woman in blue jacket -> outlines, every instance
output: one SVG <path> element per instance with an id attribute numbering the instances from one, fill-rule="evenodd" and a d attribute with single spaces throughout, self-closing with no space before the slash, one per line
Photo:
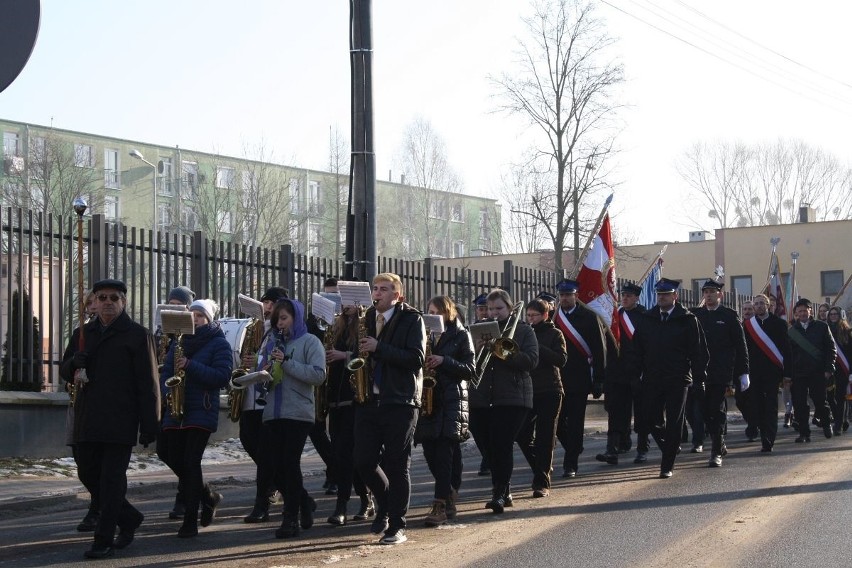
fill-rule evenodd
<path id="1" fill-rule="evenodd" d="M 199 506 L 203 502 L 200 522 L 201 526 L 207 526 L 211 523 L 221 496 L 204 484 L 201 466 L 201 460 L 211 434 L 217 430 L 219 411 L 219 391 L 228 384 L 233 368 L 233 352 L 218 322 L 213 320 L 219 307 L 211 300 L 196 300 L 190 305 L 195 327 L 194 334 L 181 336 L 181 356 L 174 358 L 177 342 L 173 342 L 167 355 L 160 379 L 162 393 L 164 401 L 169 391 L 164 381 L 184 370 L 185 394 L 182 418 L 175 417 L 166 409 L 162 422 L 163 435 L 168 438 L 166 463 L 178 477 L 185 493 L 186 512 L 177 536 L 183 538 L 197 536 L 199 520 L 198 515 Z"/>

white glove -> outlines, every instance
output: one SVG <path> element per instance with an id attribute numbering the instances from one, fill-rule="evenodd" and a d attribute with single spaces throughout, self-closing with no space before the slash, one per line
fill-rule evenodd
<path id="1" fill-rule="evenodd" d="M 744 392 L 750 387 L 750 383 L 749 376 L 747 373 L 742 375 L 739 378 L 741 387 L 741 391 Z"/>

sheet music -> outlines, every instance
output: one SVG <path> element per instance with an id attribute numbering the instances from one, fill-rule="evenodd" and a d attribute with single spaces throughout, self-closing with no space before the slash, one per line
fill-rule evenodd
<path id="1" fill-rule="evenodd" d="M 333 323 L 335 316 L 335 305 L 333 301 L 324 297 L 317 293 L 312 293 L 311 312 L 314 316 L 328 324 Z"/>
<path id="2" fill-rule="evenodd" d="M 340 293 L 320 292 L 319 295 L 335 303 L 334 313 L 337 314 L 342 312 L 342 301 Z"/>
<path id="3" fill-rule="evenodd" d="M 436 337 L 442 334 L 444 330 L 444 321 L 442 315 L 437 315 L 425 314 L 422 316 L 426 327 L 433 336 Z"/>
<path id="4" fill-rule="evenodd" d="M 263 313 L 263 303 L 248 296 L 241 293 L 238 296 L 238 302 L 241 313 L 249 317 L 263 321 L 264 318 Z"/>
<path id="5" fill-rule="evenodd" d="M 496 321 L 488 321 L 484 322 L 476 323 L 470 325 L 469 329 L 476 346 L 479 340 L 488 341 L 495 339 L 501 336 L 500 328 Z"/>
<path id="6" fill-rule="evenodd" d="M 168 310 L 162 312 L 162 329 L 164 333 L 175 334 L 182 334 L 193 335 L 195 329 L 192 312 L 186 311 L 176 311 Z"/>
<path id="7" fill-rule="evenodd" d="M 161 315 L 163 311 L 187 311 L 188 309 L 185 305 L 163 304 L 159 304 L 156 306 L 155 321 L 154 329 L 162 327 L 162 319 Z"/>
<path id="8" fill-rule="evenodd" d="M 372 288 L 370 284 L 366 282 L 343 281 L 339 281 L 338 286 L 343 306 L 363 306 L 367 307 L 372 306 Z"/>

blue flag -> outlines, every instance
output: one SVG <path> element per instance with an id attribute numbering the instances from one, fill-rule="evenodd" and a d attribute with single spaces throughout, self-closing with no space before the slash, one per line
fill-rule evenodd
<path id="1" fill-rule="evenodd" d="M 655 287 L 661 276 L 662 258 L 659 258 L 642 285 L 642 291 L 640 297 L 640 303 L 645 307 L 649 309 L 655 305 L 656 305 L 656 292 Z"/>

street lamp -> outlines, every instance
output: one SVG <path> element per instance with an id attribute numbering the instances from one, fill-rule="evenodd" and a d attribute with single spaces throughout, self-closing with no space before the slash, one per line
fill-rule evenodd
<path id="1" fill-rule="evenodd" d="M 573 214 L 574 224 L 573 229 L 574 251 L 575 265 L 578 261 L 579 249 L 580 244 L 579 227 L 579 184 L 580 186 L 578 170 L 582 168 L 584 170 L 582 178 L 584 181 L 583 185 L 586 186 L 585 180 L 588 171 L 594 170 L 595 168 L 591 161 L 590 157 L 584 166 L 580 165 L 574 167 L 574 178 L 572 186 L 573 196 Z"/>
<path id="2" fill-rule="evenodd" d="M 158 214 L 157 193 L 157 177 L 158 169 L 156 165 L 145 159 L 142 153 L 135 149 L 128 152 L 131 157 L 135 158 L 152 167 L 153 189 L 153 207 L 152 230 L 153 239 L 152 242 L 152 249 L 153 267 L 151 279 L 152 288 L 151 293 L 151 323 L 152 329 L 154 324 L 156 315 L 156 306 L 159 300 L 158 291 L 158 262 L 155 253 L 154 245 L 159 246 Z"/>

